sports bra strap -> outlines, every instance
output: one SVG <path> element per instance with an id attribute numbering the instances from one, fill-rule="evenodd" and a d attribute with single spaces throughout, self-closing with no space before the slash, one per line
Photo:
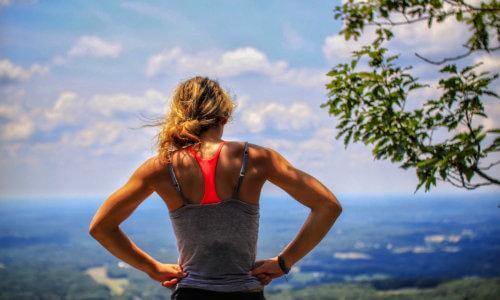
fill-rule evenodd
<path id="1" fill-rule="evenodd" d="M 244 176 L 246 172 L 249 157 L 248 152 L 248 142 L 245 142 L 244 147 L 242 163 L 237 184 L 233 192 L 232 198 L 239 199 L 239 190 Z M 175 174 L 171 158 L 170 156 L 167 165 L 170 176 L 174 185 L 176 189 L 179 193 L 181 197 L 184 204 L 188 204 L 189 203 L 188 199 L 184 195 L 180 185 Z"/>
<path id="2" fill-rule="evenodd" d="M 168 170 L 173 183 L 176 189 L 179 193 L 181 197 L 184 204 L 185 204 L 189 203 L 187 199 L 184 195 L 182 191 L 179 183 L 176 177 L 175 172 L 173 168 L 173 164 L 171 160 L 167 164 Z"/>
<path id="3" fill-rule="evenodd" d="M 245 142 L 244 146 L 243 157 L 242 165 L 240 171 L 239 175 L 238 182 L 233 192 L 232 198 L 240 199 L 239 198 L 239 191 L 244 175 L 245 175 L 248 161 L 248 142 Z"/>

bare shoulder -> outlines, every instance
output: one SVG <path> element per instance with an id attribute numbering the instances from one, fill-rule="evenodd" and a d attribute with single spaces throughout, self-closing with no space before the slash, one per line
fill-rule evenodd
<path id="1" fill-rule="evenodd" d="M 256 165 L 264 164 L 269 150 L 265 147 L 252 143 L 248 142 L 248 154 L 252 164 L 255 166 Z M 227 141 L 226 143 L 229 147 L 234 157 L 241 157 L 243 154 L 243 152 L 245 141 Z"/>
<path id="2" fill-rule="evenodd" d="M 265 167 L 266 178 L 271 178 L 277 174 L 275 173 L 282 173 L 286 172 L 290 173 L 298 171 L 280 152 L 271 147 L 260 147 L 260 158 L 262 162 Z"/>
<path id="3" fill-rule="evenodd" d="M 254 164 L 264 180 L 267 180 L 289 192 L 297 188 L 304 189 L 308 186 L 301 186 L 301 184 L 313 178 L 312 176 L 298 169 L 278 151 L 271 147 L 267 146 L 262 146 L 250 143 L 249 144 L 249 155 Z"/>
<path id="4" fill-rule="evenodd" d="M 141 177 L 146 183 L 152 184 L 157 176 L 162 173 L 165 169 L 167 165 L 166 159 L 161 158 L 158 154 L 147 158 L 142 162 L 134 172 L 134 176 Z"/>

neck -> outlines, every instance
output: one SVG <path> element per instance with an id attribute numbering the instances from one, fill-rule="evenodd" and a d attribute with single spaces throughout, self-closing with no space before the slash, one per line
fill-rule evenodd
<path id="1" fill-rule="evenodd" d="M 221 141 L 223 133 L 223 126 L 218 126 L 207 129 L 204 133 L 200 135 L 200 137 L 201 143 L 209 142 L 210 143 L 218 143 Z"/>

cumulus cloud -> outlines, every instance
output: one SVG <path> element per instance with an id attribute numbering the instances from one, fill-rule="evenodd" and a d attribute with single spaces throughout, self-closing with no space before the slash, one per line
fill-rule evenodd
<path id="1" fill-rule="evenodd" d="M 110 57 L 114 58 L 118 57 L 122 50 L 122 46 L 118 43 L 106 41 L 96 36 L 83 36 L 79 38 L 76 44 L 72 47 L 68 53 L 69 58 L 70 57 L 88 56 L 95 57 Z"/>
<path id="2" fill-rule="evenodd" d="M 436 23 L 429 29 L 426 22 L 419 22 L 408 25 L 397 26 L 392 29 L 394 36 L 386 47 L 396 52 L 413 56 L 415 52 L 425 56 L 431 56 L 437 59 L 447 55 L 452 56 L 458 54 L 454 52 L 462 50 L 462 44 L 466 41 L 467 35 L 463 34 L 468 31 L 467 27 L 453 18 L 448 18 L 441 23 Z M 359 50 L 361 45 L 366 45 L 371 43 L 376 36 L 374 28 L 367 27 L 357 42 L 352 38 L 347 42 L 343 36 L 336 34 L 326 37 L 323 46 L 323 55 L 331 62 L 338 63 L 348 61 L 352 51 Z M 394 18 L 393 21 L 398 21 Z"/>
<path id="3" fill-rule="evenodd" d="M 104 95 L 97 95 L 93 96 L 89 103 L 90 107 L 95 111 L 106 116 L 110 116 L 116 113 L 133 113 L 142 111 L 146 111 L 152 113 L 164 113 L 166 108 L 167 96 L 159 91 L 152 89 L 148 89 L 141 97 L 123 93 Z"/>
<path id="4" fill-rule="evenodd" d="M 338 34 L 331 35 L 325 38 L 322 49 L 325 57 L 328 61 L 336 63 L 347 62 L 350 58 L 352 56 L 352 52 L 360 49 L 361 46 L 369 44 L 375 37 L 374 31 L 367 30 L 358 40 L 351 39 L 347 41 L 344 37 Z"/>
<path id="5" fill-rule="evenodd" d="M 2 149 L 12 157 L 16 156 L 17 152 L 29 145 L 29 152 L 38 154 L 30 158 L 39 157 L 40 152 L 48 152 L 63 149 L 67 151 L 74 151 L 80 148 L 86 148 L 89 155 L 98 156 L 105 154 L 128 155 L 132 153 L 145 153 L 144 146 L 151 143 L 154 129 L 148 128 L 140 128 L 139 113 L 164 115 L 168 108 L 165 95 L 155 89 L 148 89 L 141 95 L 135 95 L 123 93 L 109 94 L 99 94 L 92 96 L 84 97 L 70 90 L 61 92 L 52 104 L 47 107 L 35 107 L 29 110 L 25 110 L 16 102 L 0 104 L 0 140 L 5 141 L 2 145 Z M 27 143 L 28 138 L 34 137 L 38 130 L 37 141 L 33 143 Z M 131 130 L 137 126 L 138 130 Z"/>
<path id="6" fill-rule="evenodd" d="M 299 167 L 312 168 L 318 170 L 322 170 L 329 165 L 328 161 L 334 157 L 335 149 L 334 132 L 334 128 L 329 126 L 322 126 L 317 128 L 314 130 L 309 130 L 305 138 L 302 139 L 298 138 L 289 139 L 283 138 L 264 138 L 259 141 L 261 144 L 276 150 L 284 154 L 288 159 Z"/>
<path id="7" fill-rule="evenodd" d="M 453 50 L 460 49 L 468 37 L 464 33 L 468 32 L 467 26 L 462 23 L 456 21 L 455 18 L 448 18 L 441 23 L 436 23 L 429 29 L 426 22 L 415 23 L 409 26 L 399 26 L 394 29 L 395 39 L 391 42 L 401 51 L 410 49 L 412 53 L 417 52 L 424 55 L 436 55 L 440 57 L 443 55 L 449 55 L 458 54 L 453 52 Z"/>
<path id="8" fill-rule="evenodd" d="M 13 64 L 10 60 L 6 59 L 2 59 L 0 62 L 0 82 L 12 82 L 25 81 L 29 79 L 35 75 L 41 75 L 47 73 L 49 70 L 49 67 L 38 64 L 33 64 L 28 68 L 24 68 L 20 66 Z"/>
<path id="9" fill-rule="evenodd" d="M 118 122 L 106 121 L 99 121 L 74 133 L 68 133 L 64 134 L 62 138 L 62 142 L 67 144 L 73 142 L 78 146 L 85 147 L 87 148 L 93 146 L 106 146 L 112 144 L 117 141 L 123 131 L 124 126 Z"/>
<path id="10" fill-rule="evenodd" d="M 4 103 L 0 104 L 0 133 L 1 149 L 10 157 L 18 157 L 18 152 L 24 149 L 36 155 L 23 158 L 26 162 L 41 156 L 39 152 L 48 153 L 66 149 L 66 151 L 74 151 L 79 148 L 86 148 L 89 155 L 98 156 L 105 154 L 128 155 L 132 153 L 146 153 L 144 146 L 150 143 L 155 130 L 154 128 L 140 128 L 139 113 L 164 115 L 168 107 L 166 103 L 167 96 L 154 89 L 148 89 L 141 95 L 133 95 L 124 93 L 110 94 L 100 94 L 88 97 L 83 97 L 72 91 L 62 91 L 52 104 L 47 107 L 35 107 L 28 110 L 23 108 L 14 98 L 5 98 L 12 104 Z M 140 130 L 126 131 L 136 127 Z M 35 135 L 37 141 L 33 142 Z"/>
<path id="11" fill-rule="evenodd" d="M 0 104 L 0 118 L 5 118 L 12 119 L 16 117 L 20 114 L 22 113 L 22 108 L 18 105 L 14 105 Z"/>
<path id="12" fill-rule="evenodd" d="M 24 140 L 32 136 L 35 130 L 35 123 L 31 116 L 18 104 L 5 104 L 0 104 L 0 119 L 5 119 L 6 121 L 1 125 L 0 130 L 0 139 L 5 141 L 9 141 Z"/>
<path id="13" fill-rule="evenodd" d="M 241 112 L 241 117 L 243 122 L 250 132 L 257 133 L 270 128 L 281 130 L 294 130 L 305 129 L 318 123 L 318 119 L 313 112 L 310 106 L 304 102 L 295 102 L 288 105 L 275 102 L 266 102 L 247 106 L 244 111 Z"/>
<path id="14" fill-rule="evenodd" d="M 83 99 L 74 92 L 70 91 L 65 91 L 61 93 L 53 105 L 43 111 L 43 123 L 42 127 L 47 130 L 50 130 L 57 126 L 71 124 L 81 124 L 83 117 L 87 118 L 112 117 L 119 113 L 123 116 L 127 114 L 134 115 L 141 112 L 150 113 L 163 114 L 167 108 L 166 103 L 167 96 L 156 90 L 152 89 L 148 89 L 141 95 L 133 95 L 124 93 L 108 94 L 98 94 L 93 96 L 88 99 Z"/>
<path id="15" fill-rule="evenodd" d="M 308 87 L 324 85 L 328 81 L 324 70 L 304 69 L 306 68 L 296 69 L 289 67 L 287 62 L 283 60 L 272 61 L 262 52 L 252 47 L 243 47 L 221 53 L 214 53 L 202 52 L 195 54 L 185 53 L 181 47 L 174 47 L 151 56 L 148 61 L 146 69 L 146 76 L 152 77 L 170 72 L 174 70 L 182 74 L 204 73 L 210 76 L 223 77 L 232 77 L 247 74 L 257 74 L 267 76 L 278 82 L 284 82 Z"/>
<path id="16" fill-rule="evenodd" d="M 0 135 L 3 140 L 23 140 L 29 138 L 34 132 L 35 128 L 33 120 L 26 115 L 22 115 L 22 116 L 14 120 L 9 122 L 4 125 L 2 125 Z"/>
<path id="17" fill-rule="evenodd" d="M 59 96 L 55 102 L 50 108 L 44 109 L 42 113 L 44 118 L 40 125 L 42 129 L 46 130 L 50 130 L 57 126 L 65 124 L 76 124 L 80 119 L 83 113 L 84 109 L 84 104 L 83 100 L 79 98 L 77 94 L 71 91 L 63 91 Z"/>
<path id="18" fill-rule="evenodd" d="M 66 54 L 62 55 L 57 55 L 52 59 L 52 63 L 56 65 L 62 65 L 67 63 L 71 60 L 77 58 L 85 57 L 108 58 L 117 58 L 121 54 L 122 50 L 122 46 L 120 43 L 116 42 L 107 41 L 97 36 L 81 36 L 72 47 Z"/>

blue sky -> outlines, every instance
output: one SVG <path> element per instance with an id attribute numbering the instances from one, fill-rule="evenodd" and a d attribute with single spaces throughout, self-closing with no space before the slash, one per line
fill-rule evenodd
<path id="1" fill-rule="evenodd" d="M 326 72 L 337 63 L 344 61 L 359 42 L 347 42 L 337 35 L 342 23 L 333 19 L 334 1 L 281 1 L 29 1 L 0 0 L 0 194 L 5 197 L 25 197 L 106 196 L 119 187 L 144 160 L 154 154 L 154 129 L 134 129 L 145 122 L 140 116 L 158 117 L 166 112 L 170 93 L 179 82 L 196 74 L 212 76 L 233 94 L 238 105 L 233 122 L 227 125 L 223 138 L 227 140 L 245 140 L 277 150 L 296 166 L 318 178 L 337 195 L 402 193 L 410 195 L 418 182 L 413 171 L 404 171 L 389 162 L 373 160 L 369 148 L 361 144 L 354 144 L 345 149 L 341 141 L 334 139 L 336 120 L 318 106 L 326 101 Z M 414 64 L 417 75 L 429 82 L 436 82 L 435 73 L 412 56 L 415 50 L 432 57 L 439 57 L 463 42 L 465 29 L 449 21 L 436 29 L 415 28 L 397 29 L 398 37 L 392 44 L 394 51 L 403 52 L 402 61 Z M 485 104 L 490 118 L 483 122 L 488 126 L 498 126 L 500 106 L 495 102 Z M 498 70 L 500 63 L 499 56 L 469 57 L 469 60 L 484 59 L 486 70 Z M 442 183 L 433 193 L 445 193 L 462 191 Z M 263 196 L 284 193 L 270 184 L 266 184 Z M 433 95 L 433 90 L 428 90 L 421 95 Z M 497 168 L 491 175 L 500 175 Z M 491 187 L 481 190 L 498 191 Z"/>

